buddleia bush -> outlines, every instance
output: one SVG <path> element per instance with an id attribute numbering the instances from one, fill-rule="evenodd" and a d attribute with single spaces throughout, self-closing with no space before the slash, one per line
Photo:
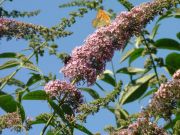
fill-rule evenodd
<path id="1" fill-rule="evenodd" d="M 161 34 L 159 28 L 164 19 L 170 20 L 173 18 L 179 18 L 179 0 L 155 0 L 135 6 L 128 0 L 117 0 L 120 5 L 124 6 L 127 11 L 116 13 L 112 9 L 108 9 L 102 0 L 74 0 L 57 6 L 62 10 L 67 8 L 74 9 L 68 16 L 63 18 L 54 25 L 50 27 L 19 21 L 18 18 L 23 17 L 32 17 L 41 14 L 40 10 L 28 11 L 21 11 L 13 9 L 9 11 L 2 6 L 8 1 L 0 1 L 0 39 L 5 42 L 24 40 L 27 44 L 21 52 L 13 52 L 5 51 L 0 53 L 0 58 L 4 62 L 0 66 L 0 70 L 6 72 L 6 70 L 12 71 L 12 73 L 7 72 L 6 76 L 0 77 L 0 106 L 3 112 L 0 117 L 0 131 L 2 134 L 7 129 L 14 130 L 13 134 L 20 132 L 27 133 L 34 129 L 37 124 L 43 125 L 40 135 L 74 135 L 77 129 L 84 134 L 90 135 L 102 133 L 94 133 L 85 126 L 89 116 L 93 116 L 103 109 L 110 111 L 115 118 L 115 126 L 110 125 L 104 129 L 109 135 L 158 135 L 179 134 L 180 100 L 180 43 L 179 45 L 180 34 L 176 33 L 177 39 L 167 38 L 156 38 L 157 34 Z M 78 19 L 81 23 L 82 18 L 92 11 L 97 12 L 96 18 L 91 22 L 96 22 L 96 30 L 85 39 L 81 46 L 77 46 L 69 53 L 59 51 L 58 40 L 72 35 L 73 33 L 70 28 L 74 25 Z M 62 62 L 64 66 L 59 68 L 60 72 L 56 74 L 50 73 L 44 74 L 41 69 L 40 61 L 43 57 L 52 55 Z M 29 102 L 36 100 L 46 101 L 51 111 L 44 112 L 34 117 L 28 116 L 23 103 L 25 100 Z M 149 97 L 149 103 L 138 112 L 134 114 L 123 108 L 125 104 L 141 100 Z M 121 53 L 120 63 L 112 60 L 116 52 Z M 124 62 L 126 66 L 115 70 L 114 64 L 119 65 Z M 19 76 L 21 69 L 26 69 L 23 79 Z M 120 80 L 118 77 L 122 75 L 127 75 L 130 79 Z M 153 23 L 151 32 L 145 28 L 149 23 Z M 167 49 L 169 54 L 159 55 L 162 49 Z M 88 93 L 92 101 L 86 101 L 86 94 L 83 93 Z M 107 71 L 106 67 L 110 62 L 112 69 Z M 111 85 L 112 91 L 105 91 Z M 138 63 L 139 67 L 133 67 L 134 63 Z M 137 59 L 142 59 L 140 64 Z M 27 49 L 31 54 L 26 53 Z M 66 47 L 66 45 L 61 44 L 61 46 Z M 57 77 L 60 73 L 62 77 Z M 98 89 L 102 90 L 99 93 Z M 15 2 L 11 0 L 8 2 Z"/>

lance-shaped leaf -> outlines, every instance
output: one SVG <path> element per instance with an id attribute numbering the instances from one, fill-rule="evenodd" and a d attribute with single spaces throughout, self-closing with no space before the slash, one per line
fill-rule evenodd
<path id="1" fill-rule="evenodd" d="M 123 121 L 127 120 L 129 115 L 127 111 L 123 109 L 119 106 L 118 105 L 115 109 L 114 113 L 115 115 L 117 127 L 121 127 L 122 121 Z"/>
<path id="2" fill-rule="evenodd" d="M 160 49 L 162 49 L 175 50 L 180 51 L 180 43 L 177 41 L 173 39 L 167 38 L 162 38 L 164 39 L 160 39 L 156 41 L 153 45 Z"/>
<path id="3" fill-rule="evenodd" d="M 30 70 L 38 72 L 40 72 L 40 70 L 37 66 L 32 63 L 33 62 L 27 61 L 29 62 L 22 63 L 21 67 L 23 67 Z"/>
<path id="4" fill-rule="evenodd" d="M 144 48 L 137 48 L 139 49 L 135 49 L 133 53 L 130 55 L 129 60 L 129 64 L 130 64 L 138 58 L 142 56 L 142 51 L 143 53 Z"/>
<path id="5" fill-rule="evenodd" d="M 25 100 L 47 100 L 48 99 L 48 95 L 44 92 L 46 91 L 41 90 L 37 90 L 35 91 L 29 92 L 25 95 L 24 95 L 22 99 Z"/>
<path id="6" fill-rule="evenodd" d="M 4 52 L 6 53 L 1 53 L 0 56 L 0 58 L 16 58 L 18 54 L 13 52 Z"/>
<path id="7" fill-rule="evenodd" d="M 19 112 L 21 116 L 22 122 L 24 122 L 25 118 L 25 111 L 23 107 L 20 103 L 17 102 L 17 107 L 19 108 Z"/>
<path id="8" fill-rule="evenodd" d="M 129 11 L 134 7 L 132 3 L 131 3 L 127 0 L 118 0 L 119 2 L 120 3 Z"/>
<path id="9" fill-rule="evenodd" d="M 90 132 L 87 128 L 82 125 L 78 124 L 74 124 L 74 127 L 79 130 L 82 131 L 82 132 L 87 134 L 88 135 L 94 135 L 94 134 Z"/>
<path id="10" fill-rule="evenodd" d="M 31 77 L 29 79 L 26 84 L 27 87 L 28 85 L 28 87 L 40 81 L 41 79 L 41 75 L 39 74 L 35 74 L 33 73 Z"/>
<path id="11" fill-rule="evenodd" d="M 132 54 L 136 49 L 134 48 L 132 49 L 127 51 L 122 57 L 120 61 L 120 63 L 121 63 L 131 56 Z"/>
<path id="12" fill-rule="evenodd" d="M 21 64 L 17 61 L 15 60 L 10 60 L 4 63 L 5 64 L 0 65 L 0 70 L 11 68 L 15 67 Z"/>
<path id="13" fill-rule="evenodd" d="M 100 97 L 98 93 L 94 90 L 90 88 L 78 88 L 81 90 L 86 92 L 90 95 L 95 99 L 99 98 Z"/>
<path id="14" fill-rule="evenodd" d="M 150 74 L 148 75 L 147 75 L 141 78 L 136 80 L 135 83 L 136 84 L 131 85 L 133 84 L 129 84 L 125 89 L 121 97 L 120 101 L 119 101 L 121 105 L 137 100 L 138 98 L 142 96 L 147 89 L 148 87 L 148 81 L 154 77 L 156 75 L 154 74 Z"/>
<path id="15" fill-rule="evenodd" d="M 180 33 L 179 31 L 176 35 L 179 40 L 180 40 Z"/>
<path id="16" fill-rule="evenodd" d="M 129 64 L 130 64 L 135 60 L 141 56 L 144 49 L 145 48 L 140 48 L 136 49 L 134 48 L 130 50 L 125 53 L 122 57 L 120 61 L 120 63 L 124 61 L 129 58 Z"/>
<path id="17" fill-rule="evenodd" d="M 9 112 L 15 112 L 17 109 L 17 103 L 11 95 L 0 95 L 0 106 L 4 111 Z"/>
<path id="18" fill-rule="evenodd" d="M 48 102 L 49 104 L 56 113 L 56 115 L 57 113 L 64 122 L 69 124 L 70 123 L 66 120 L 64 111 L 63 110 L 60 106 L 56 104 L 53 100 L 49 99 L 48 98 Z"/>
<path id="19" fill-rule="evenodd" d="M 160 26 L 160 24 L 156 24 L 153 29 L 151 35 L 149 37 L 150 39 L 154 39 Z"/>
<path id="20" fill-rule="evenodd" d="M 101 80 L 113 86 L 116 86 L 116 82 L 114 78 L 112 77 L 113 73 L 109 70 L 105 70 L 103 74 L 98 77 L 97 79 Z"/>
<path id="21" fill-rule="evenodd" d="M 141 68 L 129 67 L 126 67 L 122 68 L 116 71 L 116 73 L 120 73 L 132 75 L 144 73 L 146 70 Z"/>
<path id="22" fill-rule="evenodd" d="M 166 61 L 166 67 L 169 72 L 171 75 L 174 74 L 175 71 L 179 69 L 180 69 L 180 53 L 170 53 L 166 58 L 165 63 Z"/>
<path id="23" fill-rule="evenodd" d="M 63 104 L 61 107 L 65 114 L 69 114 L 67 115 L 72 116 L 74 115 L 74 112 L 72 108 L 67 104 Z"/>
<path id="24" fill-rule="evenodd" d="M 7 85 L 13 85 L 24 88 L 25 86 L 25 84 L 21 81 L 15 78 L 11 78 L 9 81 L 9 77 L 12 75 L 8 75 L 8 76 L 1 78 L 0 79 L 0 85 L 4 83 L 8 80 Z"/>
<path id="25" fill-rule="evenodd" d="M 153 93 L 157 91 L 157 89 L 154 89 L 150 90 L 142 96 L 139 100 L 141 100 L 146 97 L 153 94 Z"/>
<path id="26" fill-rule="evenodd" d="M 41 113 L 43 114 L 38 114 L 40 115 L 36 116 L 35 120 L 33 120 L 29 121 L 29 124 L 32 125 L 39 124 L 43 124 L 47 123 L 48 119 L 53 115 L 49 113 Z M 54 126 L 52 120 L 50 123 L 51 126 Z M 54 116 L 54 120 L 56 117 L 57 116 Z"/>
<path id="27" fill-rule="evenodd" d="M 95 82 L 95 84 L 100 90 L 105 91 L 106 91 L 99 83 Z"/>

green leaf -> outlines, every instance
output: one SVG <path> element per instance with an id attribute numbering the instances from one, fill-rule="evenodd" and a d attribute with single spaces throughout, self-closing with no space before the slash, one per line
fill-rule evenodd
<path id="1" fill-rule="evenodd" d="M 176 35 L 179 40 L 180 40 L 180 33 L 179 31 Z"/>
<path id="2" fill-rule="evenodd" d="M 142 56 L 142 51 L 143 53 L 144 48 L 138 48 L 137 50 L 136 48 L 130 56 L 129 59 L 129 64 L 130 64 L 134 61 L 141 56 Z"/>
<path id="3" fill-rule="evenodd" d="M 104 107 L 108 109 L 106 110 L 108 110 L 112 113 L 114 114 L 115 108 L 111 106 L 108 106 Z"/>
<path id="4" fill-rule="evenodd" d="M 35 55 L 36 60 L 36 64 L 38 64 L 39 60 L 39 57 L 37 52 Z"/>
<path id="5" fill-rule="evenodd" d="M 151 34 L 149 38 L 152 39 L 154 39 L 160 26 L 160 24 L 156 24 L 153 29 Z"/>
<path id="6" fill-rule="evenodd" d="M 71 116 L 75 114 L 74 113 L 72 109 L 69 105 L 65 104 L 64 103 L 61 107 L 65 114 L 67 114 Z"/>
<path id="7" fill-rule="evenodd" d="M 158 40 L 157 40 L 153 45 L 160 49 L 162 49 L 175 50 L 180 51 L 180 43 L 177 41 L 173 39 L 167 38 L 163 38 Z"/>
<path id="8" fill-rule="evenodd" d="M 7 53 L 2 53 L 0 54 L 0 58 L 16 58 L 17 54 L 12 52 L 5 52 Z"/>
<path id="9" fill-rule="evenodd" d="M 174 126 L 173 127 L 174 135 L 179 135 L 180 133 L 180 120 L 177 120 Z"/>
<path id="10" fill-rule="evenodd" d="M 142 96 L 139 100 L 141 100 L 146 97 L 153 94 L 153 93 L 157 91 L 157 89 L 153 89 L 149 91 Z"/>
<path id="11" fill-rule="evenodd" d="M 7 81 L 8 79 L 7 85 L 13 85 L 23 88 L 25 87 L 25 84 L 21 81 L 17 79 L 13 78 L 12 77 L 9 81 L 9 77 L 12 75 L 8 75 L 8 76 L 1 78 L 0 79 L 0 85 L 1 85 Z"/>
<path id="12" fill-rule="evenodd" d="M 51 129 L 47 131 L 46 135 L 58 135 L 60 134 L 55 134 L 55 132 Z"/>
<path id="13" fill-rule="evenodd" d="M 95 84 L 100 90 L 105 91 L 103 87 L 99 84 L 96 82 L 95 83 Z"/>
<path id="14" fill-rule="evenodd" d="M 131 85 L 133 84 L 129 84 L 125 89 L 121 97 L 120 101 L 119 101 L 121 105 L 134 101 L 143 95 L 146 90 L 147 90 L 148 86 L 148 81 L 154 77 L 156 75 L 154 74 L 150 74 L 148 75 L 147 75 L 141 78 L 136 80 L 135 83 L 136 84 Z"/>
<path id="15" fill-rule="evenodd" d="M 131 3 L 127 0 L 118 0 L 119 2 L 120 3 L 129 11 L 134 7 L 132 3 Z"/>
<path id="16" fill-rule="evenodd" d="M 114 115 L 115 113 L 116 123 L 119 128 L 121 125 L 121 121 L 123 120 L 127 120 L 129 116 L 128 112 L 120 107 L 118 106 L 115 108 Z"/>
<path id="17" fill-rule="evenodd" d="M 11 68 L 15 67 L 21 64 L 17 61 L 15 60 L 11 60 L 4 63 L 5 64 L 0 65 L 0 70 Z"/>
<path id="18" fill-rule="evenodd" d="M 41 75 L 39 74 L 32 74 L 31 79 L 30 77 L 26 84 L 26 86 L 30 86 L 40 81 L 41 79 Z"/>
<path id="19" fill-rule="evenodd" d="M 125 53 L 123 57 L 122 55 L 122 59 L 121 57 L 120 63 L 124 61 L 128 58 L 129 58 L 129 64 L 130 64 L 139 57 L 140 57 L 144 49 L 145 48 L 136 48 L 138 49 L 134 48 L 126 52 L 126 55 Z"/>
<path id="20" fill-rule="evenodd" d="M 4 111 L 9 112 L 15 112 L 17 109 L 17 103 L 11 95 L 0 95 L 0 106 Z"/>
<path id="21" fill-rule="evenodd" d="M 30 62 L 26 62 L 26 63 L 21 65 L 21 67 L 23 67 L 30 70 L 38 72 L 40 72 L 40 69 L 31 62 L 29 61 Z"/>
<path id="22" fill-rule="evenodd" d="M 41 90 L 37 90 L 35 91 L 29 92 L 25 95 L 24 95 L 22 99 L 25 100 L 47 100 L 48 99 L 48 95 L 44 92 L 46 91 Z"/>
<path id="23" fill-rule="evenodd" d="M 175 8 L 174 10 L 174 14 L 175 18 L 180 18 L 180 8 Z"/>
<path id="24" fill-rule="evenodd" d="M 17 103 L 18 109 L 19 107 L 19 112 L 21 116 L 22 122 L 24 122 L 25 118 L 25 112 L 23 106 L 19 103 Z"/>
<path id="25" fill-rule="evenodd" d="M 29 123 L 32 125 L 39 124 L 43 124 L 48 122 L 44 120 L 34 120 Z M 51 126 L 51 123 L 50 124 Z"/>
<path id="26" fill-rule="evenodd" d="M 121 63 L 131 56 L 131 54 L 137 49 L 134 48 L 130 50 L 125 53 L 122 57 L 120 61 L 120 63 Z"/>
<path id="27" fill-rule="evenodd" d="M 113 86 L 117 86 L 116 85 L 115 79 L 112 77 L 113 73 L 109 70 L 105 70 L 107 71 L 103 71 L 105 72 L 96 79 L 98 79 L 103 81 Z"/>
<path id="28" fill-rule="evenodd" d="M 25 84 L 21 81 L 15 78 L 11 78 L 8 82 L 7 84 L 9 85 L 13 85 L 23 88 L 25 87 Z M 1 82 L 1 81 L 0 80 L 0 82 Z"/>
<path id="29" fill-rule="evenodd" d="M 138 36 L 137 38 L 136 36 L 135 47 L 138 48 L 139 48 L 142 43 L 143 39 L 143 37 L 142 36 Z"/>
<path id="30" fill-rule="evenodd" d="M 133 75 L 138 74 L 144 73 L 146 70 L 141 68 L 129 67 L 125 67 L 123 68 L 122 68 L 116 71 L 116 73 L 120 73 Z"/>
<path id="31" fill-rule="evenodd" d="M 65 119 L 65 115 L 63 110 L 54 102 L 52 102 L 54 101 L 49 99 L 48 102 L 49 104 L 57 114 L 61 117 L 64 122 L 68 123 L 69 122 Z"/>
<path id="32" fill-rule="evenodd" d="M 166 57 L 165 64 L 166 62 L 166 67 L 170 74 L 173 75 L 176 70 L 180 69 L 180 53 L 171 53 Z"/>
<path id="33" fill-rule="evenodd" d="M 76 124 L 75 123 L 74 127 L 79 130 L 87 134 L 88 135 L 93 135 L 93 133 L 92 133 L 86 128 L 82 125 Z"/>
<path id="34" fill-rule="evenodd" d="M 164 129 L 166 129 L 166 130 L 175 126 L 176 122 L 178 122 L 179 121 L 180 123 L 180 115 L 178 115 L 179 113 L 176 115 L 176 118 L 172 120 L 172 121 L 165 124 Z"/>
<path id="35" fill-rule="evenodd" d="M 94 90 L 90 88 L 78 88 L 81 90 L 86 92 L 90 95 L 95 99 L 99 98 L 100 97 L 98 93 Z"/>

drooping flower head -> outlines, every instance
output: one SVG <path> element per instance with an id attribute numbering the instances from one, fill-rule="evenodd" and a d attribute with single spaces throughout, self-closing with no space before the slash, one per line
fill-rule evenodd
<path id="1" fill-rule="evenodd" d="M 77 47 L 72 51 L 71 58 L 67 63 L 61 70 L 64 74 L 64 76 L 70 78 L 70 80 L 82 80 L 86 81 L 89 85 L 93 84 L 96 81 L 97 75 L 101 74 L 104 70 L 107 62 L 111 60 L 114 54 L 114 51 L 117 50 L 124 48 L 129 39 L 134 35 L 140 34 L 142 30 L 150 20 L 152 20 L 156 14 L 157 15 L 160 12 L 165 8 L 167 8 L 175 1 L 165 0 L 156 0 L 153 2 L 145 3 L 139 6 L 135 7 L 129 12 L 123 12 L 116 17 L 115 19 L 110 25 L 98 28 L 94 33 L 87 37 L 83 45 L 79 47 Z"/>
<path id="2" fill-rule="evenodd" d="M 51 81 L 46 84 L 44 88 L 44 89 L 48 95 L 50 95 L 52 97 L 56 97 L 61 100 L 63 99 L 64 104 L 68 104 L 69 105 L 74 109 L 76 109 L 79 105 L 80 104 L 83 102 L 81 93 L 75 86 L 71 84 L 66 82 L 67 81 L 54 80 L 56 81 Z"/>
<path id="3" fill-rule="evenodd" d="M 174 81 L 176 78 L 176 80 L 180 80 L 180 69 L 176 71 L 173 75 L 173 76 Z"/>
<path id="4" fill-rule="evenodd" d="M 122 129 L 117 132 L 110 134 L 113 135 L 168 135 L 163 128 L 158 127 L 155 123 L 150 122 L 147 118 L 138 118 L 137 121 L 129 125 L 128 128 Z"/>
<path id="5" fill-rule="evenodd" d="M 8 113 L 4 115 L 0 116 L 0 131 L 1 131 L 6 128 L 10 128 L 16 130 L 16 131 L 20 130 L 20 126 L 22 125 L 22 121 L 20 115 L 16 112 L 11 112 L 13 113 Z"/>
<path id="6" fill-rule="evenodd" d="M 149 111 L 152 112 L 152 115 L 155 116 L 161 115 L 164 118 L 170 118 L 170 117 L 172 114 L 172 110 L 176 108 L 178 100 L 180 100 L 180 72 L 179 70 L 175 72 L 173 76 L 173 80 L 169 81 L 166 83 L 161 85 L 157 92 L 155 92 L 149 105 L 148 108 Z"/>
<path id="7" fill-rule="evenodd" d="M 12 19 L 4 18 L 0 18 L 0 38 L 5 37 L 8 39 L 10 39 L 14 37 L 18 39 L 20 38 L 27 39 L 38 36 L 38 37 L 42 37 L 46 39 L 47 40 L 52 40 L 56 37 L 65 36 L 71 34 L 67 32 L 58 31 L 51 29 L 48 28 L 40 25 L 36 25 L 29 23 L 22 22 Z"/>

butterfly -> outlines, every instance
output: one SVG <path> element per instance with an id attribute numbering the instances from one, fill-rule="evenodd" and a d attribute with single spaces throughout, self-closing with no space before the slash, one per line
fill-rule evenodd
<path id="1" fill-rule="evenodd" d="M 109 25 L 111 21 L 110 16 L 109 17 L 108 13 L 101 9 L 98 10 L 95 20 L 94 18 L 92 22 L 93 27 L 98 28 L 104 26 Z"/>

